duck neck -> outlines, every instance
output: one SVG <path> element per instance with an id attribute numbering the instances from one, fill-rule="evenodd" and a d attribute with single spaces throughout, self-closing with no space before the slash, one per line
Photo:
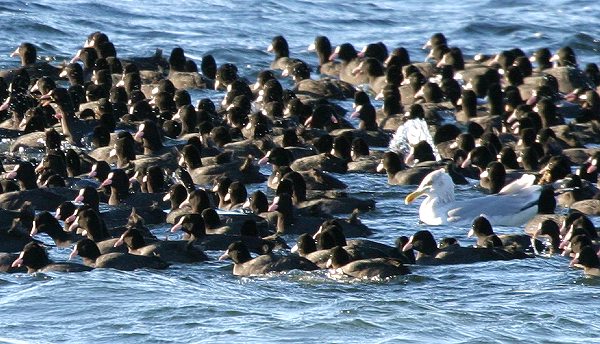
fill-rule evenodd
<path id="1" fill-rule="evenodd" d="M 144 148 L 144 154 L 147 155 L 155 154 L 160 151 L 163 147 L 163 145 L 161 141 L 160 143 L 160 139 L 156 140 L 151 140 L 144 138 L 143 144 Z"/>
<path id="2" fill-rule="evenodd" d="M 63 133 L 68 139 L 71 144 L 75 145 L 79 145 L 81 138 L 79 135 L 74 132 L 73 127 L 74 123 L 76 120 L 73 113 L 63 113 L 61 121 L 61 126 Z"/>
<path id="3" fill-rule="evenodd" d="M 293 222 L 293 215 L 287 215 L 287 216 L 283 213 L 278 211 L 277 216 L 277 225 L 276 225 L 278 234 L 279 233 L 285 233 L 286 231 L 286 227 L 292 224 Z"/>
<path id="4" fill-rule="evenodd" d="M 175 210 L 179 208 L 179 207 L 182 202 L 182 201 L 175 199 L 174 199 L 169 200 L 171 201 L 171 208 L 169 209 L 174 210 Z"/>
<path id="5" fill-rule="evenodd" d="M 131 162 L 129 158 L 123 155 L 119 155 L 117 158 L 117 167 L 120 168 L 126 168 L 130 167 L 130 162 Z"/>
<path id="6" fill-rule="evenodd" d="M 95 267 L 96 263 L 96 261 L 99 256 L 95 257 L 82 257 L 83 264 L 87 266 L 94 267 Z"/>
<path id="7" fill-rule="evenodd" d="M 52 226 L 48 226 L 50 227 L 46 229 L 46 232 L 55 242 L 57 244 L 66 242 L 70 240 L 70 235 L 61 228 L 60 227 Z"/>
<path id="8" fill-rule="evenodd" d="M 561 240 L 558 233 L 555 234 L 550 236 L 551 242 L 552 251 L 555 252 L 559 252 L 561 251 L 560 246 Z"/>
<path id="9" fill-rule="evenodd" d="M 490 183 L 490 194 L 496 194 L 500 192 L 504 185 L 504 181 L 495 181 L 491 180 Z"/>
<path id="10" fill-rule="evenodd" d="M 30 273 L 35 272 L 43 268 L 52 263 L 52 261 L 48 258 L 47 257 L 41 258 L 40 256 L 40 260 L 38 260 L 35 262 L 27 266 L 28 272 Z"/>
<path id="11" fill-rule="evenodd" d="M 121 200 L 127 197 L 128 190 L 122 191 L 119 190 L 113 186 L 111 186 L 111 192 L 108 204 L 114 206 L 119 204 Z"/>
<path id="12" fill-rule="evenodd" d="M 186 159 L 186 164 L 188 168 L 189 171 L 192 170 L 199 168 L 203 166 L 200 158 L 196 159 Z"/>
<path id="13" fill-rule="evenodd" d="M 415 258 L 416 262 L 417 261 L 424 258 L 429 257 L 430 257 L 430 255 L 423 253 L 419 251 L 416 251 Z"/>
<path id="14" fill-rule="evenodd" d="M 225 196 L 219 193 L 218 192 L 219 204 L 219 208 L 224 209 L 229 205 L 224 199 Z"/>
<path id="15" fill-rule="evenodd" d="M 21 190 L 29 190 L 36 189 L 38 188 L 38 184 L 37 186 L 35 179 L 28 179 L 24 180 L 19 180 L 19 185 Z"/>
<path id="16" fill-rule="evenodd" d="M 294 197 L 295 204 L 298 204 L 307 200 L 306 192 L 298 191 L 296 192 L 295 192 L 293 197 Z"/>

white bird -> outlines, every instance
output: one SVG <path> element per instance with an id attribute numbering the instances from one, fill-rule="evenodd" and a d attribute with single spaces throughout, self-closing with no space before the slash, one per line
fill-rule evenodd
<path id="1" fill-rule="evenodd" d="M 534 185 L 535 176 L 527 174 L 507 185 L 497 194 L 455 201 L 454 184 L 451 177 L 442 168 L 428 174 L 415 191 L 406 196 L 405 203 L 409 204 L 424 194 L 427 198 L 420 204 L 419 217 L 421 221 L 428 225 L 445 225 L 449 224 L 462 225 L 470 225 L 474 218 L 483 215 L 495 226 L 519 226 L 525 223 L 537 213 L 538 201 L 541 191 L 541 186 Z"/>

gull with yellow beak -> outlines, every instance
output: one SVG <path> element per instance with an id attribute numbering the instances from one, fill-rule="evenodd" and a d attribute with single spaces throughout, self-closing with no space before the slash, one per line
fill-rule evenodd
<path id="1" fill-rule="evenodd" d="M 405 197 L 405 204 L 409 204 L 421 196 L 427 196 L 420 206 L 419 213 L 419 220 L 428 225 L 470 225 L 473 219 L 484 214 L 493 226 L 519 226 L 525 223 L 537 213 L 538 201 L 541 191 L 541 186 L 534 185 L 535 175 L 524 175 L 519 179 L 507 185 L 497 194 L 456 201 L 454 191 L 454 184 L 451 177 L 442 168 L 429 173 L 422 181 L 417 189 Z"/>

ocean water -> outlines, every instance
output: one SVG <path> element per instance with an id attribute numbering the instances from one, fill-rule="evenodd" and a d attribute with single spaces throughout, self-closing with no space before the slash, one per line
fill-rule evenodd
<path id="1" fill-rule="evenodd" d="M 264 342 L 375 343 L 430 342 L 451 343 L 534 343 L 598 342 L 600 281 L 569 268 L 566 258 L 552 257 L 517 261 L 434 267 L 414 267 L 411 275 L 385 281 L 366 281 L 336 278 L 323 271 L 308 274 L 293 272 L 286 274 L 252 278 L 233 277 L 230 263 L 214 261 L 195 265 L 179 265 L 162 272 L 148 271 L 124 272 L 104 270 L 75 274 L 0 275 L 0 342 L 15 343 L 135 343 Z M 72 57 L 92 31 L 104 31 L 117 46 L 119 57 L 152 55 L 158 47 L 168 54 L 174 46 L 184 47 L 187 56 L 199 61 L 204 54 L 213 54 L 219 64 L 233 61 L 250 80 L 273 59 L 265 50 L 273 36 L 281 34 L 289 40 L 291 55 L 316 64 L 316 57 L 306 49 L 316 35 L 327 35 L 334 44 L 350 42 L 359 48 L 370 42 L 384 41 L 388 47 L 405 46 L 415 61 L 423 60 L 426 54 L 420 48 L 433 32 L 444 32 L 453 46 L 459 46 L 467 56 L 519 47 L 528 53 L 542 46 L 554 51 L 567 44 L 574 48 L 581 64 L 600 61 L 600 2 L 575 0 L 486 1 L 354 1 L 336 2 L 315 0 L 241 1 L 93 1 L 0 1 L 0 68 L 17 67 L 18 61 L 7 56 L 24 40 L 38 45 L 40 55 L 59 63 Z M 350 174 L 339 177 L 350 185 L 349 194 L 377 200 L 377 209 L 360 217 L 376 232 L 371 239 L 391 244 L 400 235 L 410 235 L 423 226 L 418 223 L 418 205 L 404 206 L 403 198 L 412 188 L 388 185 L 384 176 Z M 456 236 L 464 246 L 474 242 L 466 237 L 467 227 L 430 227 L 436 237 Z M 191 92 L 195 100 L 205 96 L 220 100 L 223 94 L 209 90 Z M 53 248 L 50 255 L 57 260 L 66 259 L 70 250 Z M 477 196 L 472 187 L 460 187 L 458 198 Z M 157 227 L 152 230 L 164 237 L 167 227 Z M 506 232 L 520 232 L 522 228 L 502 228 Z M 208 252 L 214 258 L 220 252 Z"/>

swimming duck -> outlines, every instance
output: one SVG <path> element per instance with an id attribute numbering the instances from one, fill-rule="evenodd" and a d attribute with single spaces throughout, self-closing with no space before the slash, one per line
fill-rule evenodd
<path id="1" fill-rule="evenodd" d="M 308 51 L 315 51 L 318 57 L 319 61 L 318 72 L 322 74 L 330 76 L 339 77 L 341 64 L 335 61 L 330 61 L 329 59 L 333 51 L 331 43 L 326 36 L 316 36 L 314 42 L 309 45 Z"/>
<path id="2" fill-rule="evenodd" d="M 109 186 L 111 190 L 110 197 L 107 204 L 116 206 L 122 203 L 134 207 L 149 207 L 156 203 L 161 203 L 164 196 L 164 194 L 159 194 L 137 193 L 132 194 L 129 189 L 130 183 L 129 179 L 126 174 L 122 169 L 115 169 L 109 173 L 106 179 L 101 184 L 102 187 Z"/>
<path id="3" fill-rule="evenodd" d="M 403 250 L 413 249 L 417 251 L 416 264 L 427 265 L 469 264 L 486 261 L 517 259 L 526 258 L 530 256 L 518 253 L 510 253 L 501 249 L 495 248 L 480 248 L 451 245 L 441 249 L 437 245 L 433 236 L 429 231 L 423 230 L 417 232 L 411 236 L 408 242 L 404 247 Z"/>
<path id="4" fill-rule="evenodd" d="M 497 236 L 502 240 L 502 246 L 506 249 L 524 251 L 529 253 L 540 252 L 545 248 L 539 240 L 531 239 L 533 238 L 526 234 L 506 234 Z M 491 224 L 484 216 L 478 216 L 473 221 L 467 237 L 477 236 L 477 246 L 481 247 L 485 247 L 484 242 L 486 238 L 495 234 Z"/>
<path id="5" fill-rule="evenodd" d="M 41 210 L 53 211 L 57 207 L 63 202 L 75 197 L 77 191 L 62 187 L 55 187 L 39 188 L 36 182 L 37 178 L 32 164 L 28 162 L 21 162 L 15 166 L 13 170 L 5 175 L 5 179 L 15 179 L 18 181 L 21 191 L 6 192 L 0 195 L 0 207 L 7 209 L 19 209 L 28 200 L 36 209 Z"/>
<path id="6" fill-rule="evenodd" d="M 128 271 L 145 268 L 154 269 L 166 269 L 170 264 L 155 256 L 136 255 L 128 253 L 116 252 L 102 254 L 94 241 L 86 238 L 79 241 L 75 246 L 68 259 L 73 259 L 77 256 L 81 257 L 85 265 L 94 268 L 111 268 L 119 270 Z"/>
<path id="7" fill-rule="evenodd" d="M 135 228 L 129 228 L 122 234 L 117 242 L 113 245 L 117 247 L 125 243 L 127 246 L 129 253 L 137 255 L 152 257 L 157 257 L 166 262 L 171 263 L 191 263 L 209 260 L 204 252 L 194 245 L 193 241 L 178 240 L 158 241 L 147 243 L 142 234 Z"/>
<path id="8" fill-rule="evenodd" d="M 49 259 L 46 250 L 42 245 L 35 242 L 31 242 L 24 247 L 19 256 L 12 264 L 13 267 L 17 267 L 26 266 L 28 273 L 41 272 L 80 272 L 93 270 L 92 268 L 84 265 L 74 263 L 64 262 L 55 263 Z"/>
<path id="9" fill-rule="evenodd" d="M 56 218 L 46 211 L 44 211 L 36 215 L 31 229 L 30 236 L 33 237 L 39 233 L 45 233 L 52 238 L 56 246 L 61 247 L 66 247 L 81 239 L 81 236 L 76 234 L 76 233 L 65 231 Z"/>
<path id="10" fill-rule="evenodd" d="M 365 279 L 384 279 L 396 276 L 409 274 L 410 270 L 406 267 L 403 264 L 400 260 L 391 258 L 379 258 L 363 259 L 351 261 L 350 255 L 340 246 L 336 246 L 331 253 L 331 257 L 326 264 L 328 268 L 333 269 L 351 277 Z"/>
<path id="11" fill-rule="evenodd" d="M 25 69 L 31 77 L 36 79 L 44 76 L 48 76 L 55 80 L 59 80 L 60 69 L 51 65 L 46 62 L 37 62 L 37 50 L 36 46 L 28 42 L 23 42 L 10 55 L 10 57 L 19 57 L 21 61 L 21 68 Z M 10 81 L 14 75 L 14 71 L 6 71 L 1 75 L 5 80 Z"/>
<path id="12" fill-rule="evenodd" d="M 317 265 L 302 257 L 294 255 L 284 256 L 271 253 L 263 254 L 255 258 L 251 257 L 247 247 L 241 242 L 236 242 L 229 245 L 228 250 L 218 259 L 223 260 L 229 258 L 234 261 L 233 274 L 237 276 L 248 276 L 261 275 L 276 272 L 285 272 L 291 270 L 313 271 L 318 269 Z"/>
<path id="13" fill-rule="evenodd" d="M 282 36 L 274 36 L 271 43 L 268 47 L 266 51 L 275 53 L 275 58 L 271 65 L 271 69 L 283 70 L 294 65 L 294 64 L 303 61 L 293 58 L 289 58 L 289 48 L 287 40 Z"/>
<path id="14" fill-rule="evenodd" d="M 200 214 L 192 213 L 181 217 L 179 221 L 171 228 L 171 232 L 174 233 L 180 230 L 184 232 L 183 240 L 190 240 L 201 246 L 204 250 L 226 250 L 229 245 L 234 242 L 239 241 L 243 242 L 246 247 L 251 251 L 260 254 L 275 248 L 289 248 L 278 236 L 263 238 L 257 235 L 257 232 L 249 233 L 244 230 L 252 227 L 242 226 L 238 235 L 234 234 L 207 234 L 203 218 Z"/>
<path id="15" fill-rule="evenodd" d="M 584 246 L 581 250 L 575 257 L 572 261 L 570 265 L 578 267 L 583 267 L 585 274 L 591 276 L 600 276 L 600 260 L 598 257 L 598 255 L 591 246 Z"/>
<path id="16" fill-rule="evenodd" d="M 282 76 L 291 76 L 295 84 L 293 90 L 296 95 L 301 95 L 313 98 L 320 98 L 337 99 L 341 100 L 352 97 L 356 91 L 352 84 L 340 80 L 325 78 L 317 80 L 310 79 L 310 68 L 304 63 L 297 63 L 290 67 L 284 69 Z"/>
<path id="17" fill-rule="evenodd" d="M 367 75 L 353 75 L 352 72 L 359 64 L 361 60 L 358 56 L 358 54 L 352 44 L 348 43 L 344 43 L 336 47 L 329 59 L 332 61 L 338 58 L 341 60 L 341 64 L 340 69 L 339 78 L 343 81 L 350 83 L 354 85 L 359 85 L 363 84 L 368 83 L 368 79 Z"/>

